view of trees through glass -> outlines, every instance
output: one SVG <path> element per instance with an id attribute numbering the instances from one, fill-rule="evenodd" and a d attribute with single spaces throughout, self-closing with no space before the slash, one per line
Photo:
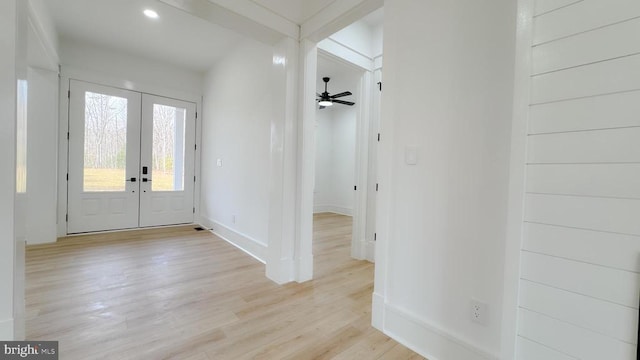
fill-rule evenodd
<path id="1" fill-rule="evenodd" d="M 115 191 L 125 191 L 126 181 L 127 133 L 127 99 L 119 97 L 90 92 L 85 92 L 85 130 L 84 153 L 84 192 Z M 154 104 L 153 111 L 153 127 L 151 176 L 152 178 L 152 191 L 182 191 L 184 187 L 184 145 L 186 110 L 170 106 Z"/>
<path id="2" fill-rule="evenodd" d="M 153 191 L 184 191 L 184 148 L 185 124 L 186 110 L 166 105 L 154 104 L 153 111 L 153 137 L 152 160 L 153 177 L 152 188 Z"/>
<path id="3" fill-rule="evenodd" d="M 90 92 L 85 92 L 85 99 L 84 177 L 84 192 L 99 191 L 125 191 L 126 169 L 127 116 L 127 99 L 119 97 Z"/>

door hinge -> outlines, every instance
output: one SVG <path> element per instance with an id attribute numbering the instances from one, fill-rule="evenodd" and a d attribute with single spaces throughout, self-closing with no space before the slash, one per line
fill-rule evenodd
<path id="1" fill-rule="evenodd" d="M 381 135 L 379 132 L 377 135 L 377 141 L 380 142 L 381 136 Z"/>
<path id="2" fill-rule="evenodd" d="M 354 191 L 357 191 L 357 186 L 354 186 Z"/>
<path id="3" fill-rule="evenodd" d="M 69 89 L 68 91 L 68 99 L 70 99 L 70 93 L 71 93 Z"/>
<path id="4" fill-rule="evenodd" d="M 196 182 L 196 176 L 194 176 L 194 182 Z"/>
<path id="5" fill-rule="evenodd" d="M 197 144 L 194 145 L 194 150 L 197 150 Z"/>
<path id="6" fill-rule="evenodd" d="M 67 223 L 69 218 L 68 214 L 66 214 L 65 219 L 65 220 Z"/>
<path id="7" fill-rule="evenodd" d="M 379 184 L 377 183 L 376 183 L 376 190 L 377 192 L 379 188 Z"/>
<path id="8" fill-rule="evenodd" d="M 69 175 L 67 172 L 66 177 L 67 182 L 69 179 Z"/>
<path id="9" fill-rule="evenodd" d="M 377 241 L 377 233 L 374 233 L 374 241 Z"/>
<path id="10" fill-rule="evenodd" d="M 71 139 L 70 138 L 70 134 L 71 133 L 67 132 L 67 140 Z"/>
<path id="11" fill-rule="evenodd" d="M 382 91 L 382 82 L 379 82 L 377 83 L 379 87 L 379 91 Z"/>
<path id="12" fill-rule="evenodd" d="M 198 113 L 196 110 L 195 114 L 195 118 L 198 119 Z"/>
<path id="13" fill-rule="evenodd" d="M 196 210 L 194 206 L 193 208 L 193 212 L 195 215 Z"/>

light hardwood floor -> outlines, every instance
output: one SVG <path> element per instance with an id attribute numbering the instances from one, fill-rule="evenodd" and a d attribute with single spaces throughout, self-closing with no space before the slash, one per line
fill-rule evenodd
<path id="1" fill-rule="evenodd" d="M 179 359 L 183 360 L 234 359 L 423 359 L 370 326 L 373 264 L 349 258 L 351 218 L 332 214 L 320 214 L 315 217 L 314 230 L 315 280 L 301 284 L 277 285 L 265 278 L 262 264 L 207 231 L 195 231 L 192 226 L 89 235 L 62 239 L 57 244 L 28 247 L 27 252 L 27 337 L 32 340 L 59 340 L 60 359 Z"/>

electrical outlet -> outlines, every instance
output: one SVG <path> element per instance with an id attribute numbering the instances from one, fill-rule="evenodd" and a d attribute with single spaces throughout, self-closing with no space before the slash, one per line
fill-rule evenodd
<path id="1" fill-rule="evenodd" d="M 487 325 L 489 318 L 489 308 L 487 304 L 480 301 L 476 299 L 471 299 L 470 308 L 470 312 L 471 320 L 482 325 Z"/>

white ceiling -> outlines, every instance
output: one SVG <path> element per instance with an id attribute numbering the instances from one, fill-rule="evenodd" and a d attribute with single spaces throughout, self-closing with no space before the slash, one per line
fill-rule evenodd
<path id="1" fill-rule="evenodd" d="M 60 37 L 94 44 L 144 57 L 157 59 L 201 72 L 206 71 L 236 43 L 244 38 L 234 32 L 211 23 L 154 0 L 47 0 L 45 2 Z M 160 14 L 159 19 L 153 20 L 143 16 L 142 11 L 146 8 L 152 8 Z"/>
<path id="2" fill-rule="evenodd" d="M 155 59 L 199 72 L 205 72 L 237 43 L 246 39 L 240 34 L 156 0 L 43 0 L 60 38 L 88 43 L 142 57 Z M 301 24 L 338 0 L 249 0 L 256 4 L 293 22 Z M 370 27 L 382 21 L 381 11 L 376 11 L 363 19 Z M 159 12 L 159 19 L 150 19 L 141 14 L 147 7 Z"/>
<path id="3" fill-rule="evenodd" d="M 289 20 L 299 25 L 300 25 L 337 0 L 250 0 L 253 2 L 276 13 Z"/>

